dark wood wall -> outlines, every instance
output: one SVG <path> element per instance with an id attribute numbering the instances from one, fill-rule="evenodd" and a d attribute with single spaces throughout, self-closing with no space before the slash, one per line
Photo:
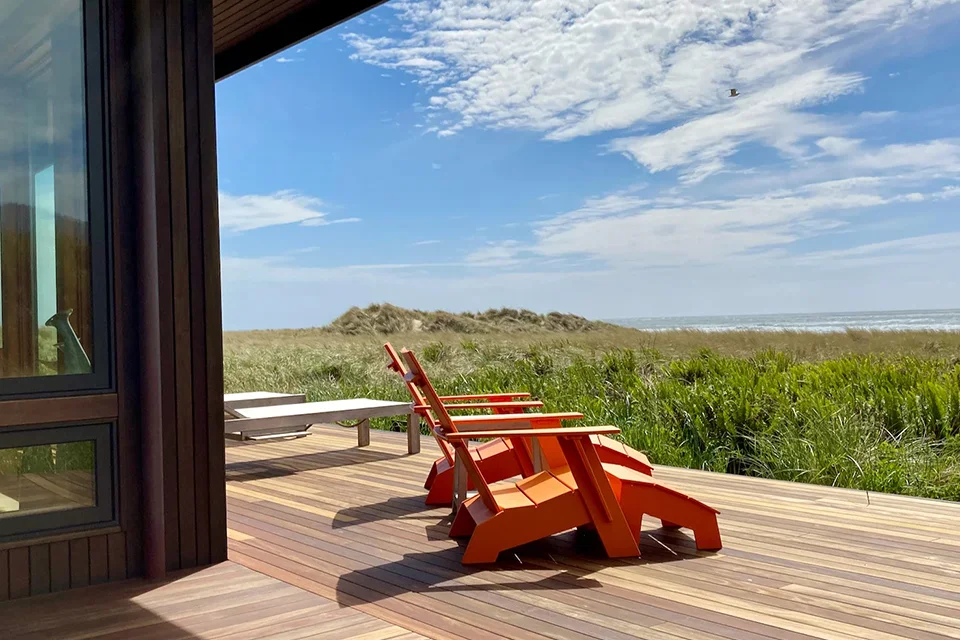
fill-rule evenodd
<path id="1" fill-rule="evenodd" d="M 107 112 L 109 203 L 112 216 L 117 393 L 100 396 L 0 403 L 0 415 L 56 421 L 98 418 L 116 420 L 118 436 L 119 526 L 86 534 L 0 545 L 0 601 L 226 560 L 226 521 L 222 397 L 223 389 L 217 199 L 212 0 L 155 0 L 151 2 L 104 0 Z"/>
<path id="2" fill-rule="evenodd" d="M 141 310 L 139 344 L 141 381 L 140 398 L 144 456 L 144 543 L 146 572 L 156 574 L 160 554 L 167 571 L 226 560 L 226 522 L 222 396 L 223 390 L 213 53 L 211 0 L 160 0 L 138 4 L 134 17 L 137 121 L 143 128 L 137 135 L 137 198 Z"/>

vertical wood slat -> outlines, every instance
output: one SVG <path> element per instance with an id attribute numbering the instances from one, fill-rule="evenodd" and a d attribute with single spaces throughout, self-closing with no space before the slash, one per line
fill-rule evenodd
<path id="1" fill-rule="evenodd" d="M 203 207 L 202 191 L 210 186 L 202 174 L 200 108 L 184 109 L 184 128 L 186 144 L 185 171 L 188 210 L 192 212 L 187 221 L 190 273 L 190 340 L 189 349 L 195 365 L 203 366 L 207 359 L 206 344 L 206 317 L 200 311 L 205 310 L 205 288 L 201 270 L 205 268 L 203 249 L 203 218 L 208 212 Z M 196 563 L 201 566 L 210 562 L 210 545 L 209 444 L 206 429 L 194 428 L 193 433 L 193 477 L 196 488 L 194 494 L 196 554 Z M 198 35 L 198 21 L 201 11 L 196 2 L 185 3 L 182 17 L 183 33 L 183 66 L 186 71 L 183 86 L 185 104 L 198 104 L 200 75 L 197 69 L 200 62 Z M 202 371 L 192 377 L 192 413 L 190 417 L 194 425 L 208 425 L 207 396 L 207 376 Z"/>
<path id="2" fill-rule="evenodd" d="M 50 549 L 49 544 L 40 544 L 29 547 L 30 583 L 30 596 L 47 594 L 51 589 L 50 566 Z"/>
<path id="3" fill-rule="evenodd" d="M 5 601 L 9 599 L 9 575 L 8 550 L 0 550 L 0 602 Z"/>
<path id="4" fill-rule="evenodd" d="M 137 285 L 137 224 L 136 215 L 113 215 L 115 318 L 118 408 L 118 459 L 120 524 L 124 531 L 126 578 L 143 574 L 142 551 L 142 511 L 141 488 L 140 387 L 139 347 L 137 303 L 140 297 Z M 143 120 L 132 115 L 131 93 L 134 89 L 132 19 L 121 0 L 108 0 L 106 8 L 105 23 L 110 36 L 106 39 L 104 51 L 108 61 L 105 87 L 111 99 L 108 103 L 107 131 L 112 142 L 108 156 L 111 201 L 114 212 L 137 211 L 135 161 L 136 153 L 122 141 L 140 137 L 130 134 L 144 127 Z"/>
<path id="5" fill-rule="evenodd" d="M 157 257 L 159 274 L 158 291 L 161 314 L 167 315 L 173 310 L 171 228 L 170 150 L 168 100 L 168 77 L 171 72 L 167 62 L 168 34 L 168 0 L 150 2 L 150 36 L 152 119 L 153 162 L 151 168 L 155 187 L 152 195 L 156 212 Z M 176 418 L 176 374 L 172 348 L 175 336 L 171 322 L 160 322 L 160 339 L 162 347 L 160 354 L 163 478 L 164 526 L 166 566 L 168 571 L 180 569 L 178 457 Z"/>
<path id="6" fill-rule="evenodd" d="M 30 593 L 30 567 L 29 548 L 25 547 L 9 549 L 8 561 L 9 571 L 9 595 L 10 599 L 14 599 L 28 596 Z"/>
<path id="7" fill-rule="evenodd" d="M 191 316 L 191 273 L 198 267 L 190 263 L 189 220 L 200 212 L 189 207 L 187 168 L 188 142 L 186 138 L 185 121 L 187 106 L 184 93 L 185 75 L 182 0 L 167 0 L 167 80 L 170 196 L 171 260 L 171 287 L 173 299 L 173 340 L 171 344 L 174 360 L 176 405 L 178 508 L 180 567 L 191 567 L 196 565 L 196 512 L 194 479 L 194 432 L 202 426 L 194 423 L 192 383 Z"/>
<path id="8" fill-rule="evenodd" d="M 90 568 L 89 541 L 86 537 L 69 541 L 70 565 L 70 588 L 76 588 L 86 586 L 90 584 Z"/>
<path id="9" fill-rule="evenodd" d="M 127 577 L 126 541 L 126 537 L 124 533 L 116 533 L 107 535 L 108 576 L 110 581 L 114 581 L 121 580 Z"/>
<path id="10" fill-rule="evenodd" d="M 109 580 L 108 554 L 107 551 L 107 535 L 99 535 L 89 538 L 89 557 L 90 583 L 94 585 L 104 583 Z"/>
<path id="11" fill-rule="evenodd" d="M 50 588 L 52 592 L 62 591 L 70 588 L 70 564 L 69 541 L 58 541 L 50 544 L 50 555 L 49 559 L 50 569 Z"/>
<path id="12" fill-rule="evenodd" d="M 203 268 L 202 281 L 204 298 L 196 313 L 201 314 L 205 321 L 203 332 L 206 343 L 204 370 L 207 414 L 200 424 L 206 425 L 207 442 L 208 496 L 207 512 L 209 520 L 210 562 L 221 562 L 227 560 L 227 542 L 225 452 L 223 433 L 223 369 L 221 288 L 216 141 L 215 84 L 213 34 L 214 26 L 212 1 L 196 2 L 197 16 L 196 46 L 198 59 L 196 67 L 198 92 L 196 104 L 199 120 L 200 177 L 202 234 L 194 237 L 202 244 Z"/>

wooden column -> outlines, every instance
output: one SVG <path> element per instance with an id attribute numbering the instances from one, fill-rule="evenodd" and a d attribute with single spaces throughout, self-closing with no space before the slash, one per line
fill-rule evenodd
<path id="1" fill-rule="evenodd" d="M 131 91 L 134 96 L 132 123 L 141 129 L 130 137 L 135 204 L 139 309 L 139 355 L 144 517 L 144 559 L 148 575 L 226 560 L 226 529 L 219 254 L 211 0 L 159 0 L 148 3 L 132 3 L 134 22 Z M 116 1 L 119 6 L 131 7 L 131 3 Z"/>

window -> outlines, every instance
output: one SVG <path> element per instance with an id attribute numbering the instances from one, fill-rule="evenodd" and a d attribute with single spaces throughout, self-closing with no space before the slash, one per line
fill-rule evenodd
<path id="1" fill-rule="evenodd" d="M 104 177 L 98 37 L 84 37 L 95 32 L 97 2 L 78 0 L 9 0 L 0 4 L 0 41 L 6 43 L 0 53 L 0 396 L 104 388 L 110 385 L 108 282 L 108 241 L 104 201 Z"/>
<path id="2" fill-rule="evenodd" d="M 112 472 L 114 441 L 113 428 L 110 424 L 0 430 L 0 541 L 24 535 L 34 535 L 115 523 L 115 485 Z"/>

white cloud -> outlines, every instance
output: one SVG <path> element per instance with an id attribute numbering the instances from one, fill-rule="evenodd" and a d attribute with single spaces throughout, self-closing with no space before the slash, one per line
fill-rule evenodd
<path id="1" fill-rule="evenodd" d="M 828 69 L 817 69 L 750 96 L 741 96 L 734 107 L 695 119 L 658 134 L 617 139 L 611 143 L 610 148 L 627 154 L 653 172 L 679 167 L 693 167 L 683 176 L 687 182 L 696 182 L 724 168 L 724 160 L 746 142 L 761 142 L 786 154 L 803 155 L 802 140 L 835 132 L 836 128 L 826 117 L 798 110 L 802 107 L 823 102 L 857 89 L 864 79 L 857 74 L 837 74 Z"/>
<path id="2" fill-rule="evenodd" d="M 525 242 L 509 241 L 487 246 L 469 255 L 468 260 L 497 259 L 512 263 L 522 260 L 583 257 L 616 268 L 669 267 L 777 259 L 810 251 L 795 249 L 798 242 L 859 228 L 865 215 L 882 207 L 941 201 L 960 196 L 960 187 L 953 183 L 937 187 L 926 178 L 916 179 L 925 171 L 945 182 L 960 179 L 960 148 L 948 139 L 864 149 L 860 141 L 840 138 L 822 138 L 817 145 L 838 154 L 851 154 L 847 166 L 872 173 L 765 190 L 751 195 L 730 195 L 694 198 L 645 194 L 644 188 L 637 187 L 586 200 L 580 207 L 535 224 L 533 238 Z M 835 163 L 832 154 L 824 162 Z"/>
<path id="3" fill-rule="evenodd" d="M 655 172 L 680 166 L 687 181 L 695 182 L 723 170 L 740 145 L 755 141 L 789 156 L 800 156 L 810 138 L 843 137 L 844 129 L 828 117 L 813 114 L 808 109 L 862 88 L 866 77 L 836 67 L 866 34 L 916 23 L 916 17 L 953 0 L 657 0 L 641 3 L 630 0 L 553 0 L 549 2 L 476 3 L 471 0 L 407 0 L 393 3 L 408 36 L 373 37 L 354 32 L 345 36 L 355 58 L 383 68 L 405 70 L 430 92 L 429 107 L 453 115 L 455 123 L 434 130 L 444 138 L 470 126 L 534 130 L 555 141 L 630 128 L 653 129 L 680 122 L 666 131 L 634 135 L 615 141 L 612 146 Z M 737 87 L 742 96 L 730 100 L 729 87 Z"/>
<path id="4" fill-rule="evenodd" d="M 491 267 L 501 267 L 514 265 L 520 262 L 518 256 L 526 250 L 518 240 L 507 240 L 500 242 L 489 242 L 484 246 L 467 254 L 465 259 L 466 263 L 476 266 Z"/>
<path id="5" fill-rule="evenodd" d="M 887 263 L 913 257 L 919 254 L 929 257 L 931 253 L 960 250 L 960 232 L 941 233 L 907 237 L 886 241 L 863 244 L 846 249 L 816 252 L 808 254 L 799 259 L 799 262 L 812 264 L 835 263 L 840 260 L 847 265 L 854 263 L 864 266 L 868 264 Z"/>
<path id="6" fill-rule="evenodd" d="M 844 156 L 849 155 L 858 151 L 863 140 L 840 137 L 831 136 L 818 139 L 815 144 L 828 154 L 836 156 Z"/>
<path id="7" fill-rule="evenodd" d="M 441 240 L 421 240 L 423 241 L 418 241 L 414 243 L 414 246 L 423 246 L 440 244 Z"/>
<path id="8" fill-rule="evenodd" d="M 238 196 L 220 192 L 219 197 L 220 225 L 222 230 L 241 232 L 272 226 L 299 223 L 309 226 L 323 226 L 340 223 L 359 222 L 359 218 L 349 218 L 330 220 L 322 209 L 324 204 L 320 199 L 287 190 L 268 195 L 244 195 Z"/>
<path id="9" fill-rule="evenodd" d="M 280 56 L 274 60 L 279 63 L 290 63 L 303 61 L 303 58 L 291 58 Z"/>
<path id="10" fill-rule="evenodd" d="M 438 163 L 432 163 L 432 165 L 431 165 L 434 170 L 438 170 L 442 168 L 442 165 Z"/>

